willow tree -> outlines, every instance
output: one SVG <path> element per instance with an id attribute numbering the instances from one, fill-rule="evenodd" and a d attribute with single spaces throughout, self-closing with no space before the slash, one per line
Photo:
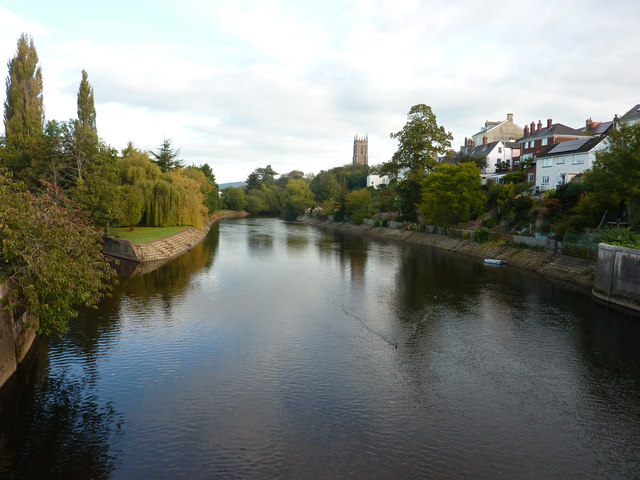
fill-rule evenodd
<path id="1" fill-rule="evenodd" d="M 25 178 L 29 177 L 31 167 L 39 160 L 41 147 L 44 121 L 43 92 L 42 74 L 37 53 L 32 38 L 23 33 L 18 40 L 16 54 L 8 63 L 8 75 L 6 79 L 6 98 L 4 104 L 5 139 L 6 145 L 4 164 Z"/>
<path id="2" fill-rule="evenodd" d="M 152 226 L 190 225 L 200 228 L 203 218 L 207 212 L 203 202 L 204 197 L 202 192 L 200 183 L 184 174 L 181 169 L 170 172 L 162 172 L 159 166 L 153 163 L 145 153 L 135 152 L 119 161 L 121 184 L 130 186 L 127 193 L 134 198 L 141 198 L 140 224 Z"/>

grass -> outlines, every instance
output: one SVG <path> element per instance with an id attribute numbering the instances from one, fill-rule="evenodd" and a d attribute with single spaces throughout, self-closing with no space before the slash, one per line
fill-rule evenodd
<path id="1" fill-rule="evenodd" d="M 191 227 L 187 226 L 155 227 L 144 227 L 136 226 L 132 232 L 130 227 L 119 227 L 110 229 L 110 234 L 114 237 L 130 241 L 134 243 L 145 243 L 150 242 L 170 236 L 180 232 Z"/>

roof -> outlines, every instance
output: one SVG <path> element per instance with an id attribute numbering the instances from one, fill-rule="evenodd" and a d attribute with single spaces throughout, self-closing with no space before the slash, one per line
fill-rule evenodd
<path id="1" fill-rule="evenodd" d="M 598 144 L 603 141 L 606 137 L 602 136 L 595 137 L 583 138 L 559 143 L 554 145 L 545 152 L 544 154 L 538 155 L 537 159 L 548 157 L 571 154 L 576 153 L 587 152 L 593 149 Z"/>
<path id="2" fill-rule="evenodd" d="M 633 120 L 640 120 L 640 104 L 639 104 L 637 105 L 636 105 L 622 116 L 620 119 L 621 122 L 625 122 Z"/>
<path id="3" fill-rule="evenodd" d="M 544 128 L 528 136 L 520 138 L 516 141 L 521 142 L 551 137 L 562 136 L 590 137 L 590 135 L 586 133 L 572 128 L 560 123 L 556 123 L 550 127 Z"/>
<path id="4" fill-rule="evenodd" d="M 521 146 L 518 142 L 514 141 L 506 141 L 508 142 L 504 142 L 505 147 L 510 148 L 521 148 Z"/>
<path id="5" fill-rule="evenodd" d="M 580 132 L 587 133 L 594 135 L 602 135 L 613 125 L 613 121 L 609 121 L 607 122 L 594 122 L 590 128 L 584 127 L 578 129 Z"/>
<path id="6" fill-rule="evenodd" d="M 509 120 L 504 120 L 502 121 L 493 122 L 491 121 L 487 121 L 485 122 L 485 126 L 481 128 L 482 129 L 472 136 L 473 137 L 474 137 L 480 134 L 485 133 L 508 121 Z"/>
<path id="7" fill-rule="evenodd" d="M 479 145 L 474 148 L 469 154 L 469 155 L 474 156 L 482 156 L 486 157 L 497 145 L 499 143 L 501 143 L 501 141 L 493 141 L 495 142 L 491 142 L 486 145 Z"/>

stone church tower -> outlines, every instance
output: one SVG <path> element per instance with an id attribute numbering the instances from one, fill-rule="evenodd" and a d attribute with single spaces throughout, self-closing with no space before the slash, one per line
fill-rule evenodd
<path id="1" fill-rule="evenodd" d="M 354 138 L 353 154 L 352 165 L 368 165 L 368 136 L 359 138 L 360 137 L 356 136 Z"/>

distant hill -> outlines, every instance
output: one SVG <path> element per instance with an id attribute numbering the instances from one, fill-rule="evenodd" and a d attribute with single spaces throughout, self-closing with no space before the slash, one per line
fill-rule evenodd
<path id="1" fill-rule="evenodd" d="M 234 182 L 222 183 L 217 186 L 219 186 L 219 190 L 222 190 L 229 187 L 243 187 L 245 186 L 245 182 L 244 181 L 240 181 L 238 182 Z"/>

